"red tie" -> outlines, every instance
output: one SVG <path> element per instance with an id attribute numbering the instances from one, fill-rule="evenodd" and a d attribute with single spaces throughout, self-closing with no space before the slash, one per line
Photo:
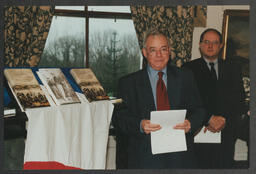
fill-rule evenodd
<path id="1" fill-rule="evenodd" d="M 158 78 L 157 87 L 156 95 L 157 99 L 157 110 L 169 110 L 170 108 L 169 99 L 168 101 L 168 96 L 167 92 L 166 87 L 162 78 L 163 74 L 163 72 L 158 72 L 159 80 Z"/>

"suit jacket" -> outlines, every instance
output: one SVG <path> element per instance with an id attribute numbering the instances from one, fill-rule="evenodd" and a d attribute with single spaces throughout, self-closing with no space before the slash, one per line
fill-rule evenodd
<path id="1" fill-rule="evenodd" d="M 194 74 L 203 104 L 207 111 L 208 117 L 203 121 L 206 125 L 212 115 L 220 115 L 226 117 L 226 125 L 222 132 L 222 139 L 234 144 L 235 142 L 237 127 L 240 117 L 244 111 L 244 102 L 245 96 L 242 79 L 241 70 L 237 65 L 222 59 L 218 59 L 218 78 L 217 83 L 213 84 L 210 75 L 210 71 L 207 64 L 203 58 L 199 58 L 185 64 L 183 67 L 192 70 Z"/>
<path id="2" fill-rule="evenodd" d="M 186 134 L 188 151 L 182 152 L 153 155 L 151 151 L 150 135 L 143 134 L 140 130 L 140 123 L 142 119 L 150 119 L 150 112 L 156 110 L 151 85 L 146 68 L 126 76 L 119 80 L 118 91 L 118 97 L 123 98 L 123 105 L 122 109 L 114 109 L 113 118 L 113 124 L 117 132 L 126 142 L 124 143 L 127 149 L 128 161 L 128 168 L 192 168 L 195 166 L 193 156 L 193 149 L 192 145 L 193 133 L 201 127 L 206 113 L 204 109 L 202 108 L 200 98 L 192 72 L 172 66 L 167 66 L 167 91 L 171 109 L 187 109 L 187 113 L 186 117 L 191 123 L 191 128 L 190 132 Z"/>

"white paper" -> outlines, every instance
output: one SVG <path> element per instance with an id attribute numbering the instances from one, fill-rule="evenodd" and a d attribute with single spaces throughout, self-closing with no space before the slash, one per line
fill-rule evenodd
<path id="1" fill-rule="evenodd" d="M 221 131 L 219 132 L 214 133 L 210 131 L 207 130 L 205 134 L 204 132 L 204 128 L 206 127 L 203 127 L 199 133 L 194 137 L 194 143 L 221 143 Z"/>
<path id="2" fill-rule="evenodd" d="M 184 130 L 173 129 L 174 126 L 180 123 L 183 123 L 185 119 L 186 111 L 187 110 L 169 110 L 167 111 L 152 111 L 151 114 L 151 123 L 156 124 L 160 124 L 162 128 L 160 130 L 153 132 L 151 132 L 151 142 L 152 154 L 156 154 L 173 152 L 186 151 L 187 149 L 185 134 Z"/>

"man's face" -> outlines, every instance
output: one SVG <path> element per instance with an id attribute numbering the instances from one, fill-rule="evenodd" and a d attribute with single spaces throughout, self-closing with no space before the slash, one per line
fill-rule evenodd
<path id="1" fill-rule="evenodd" d="M 202 55 L 204 57 L 209 60 L 214 60 L 218 58 L 220 52 L 223 45 L 224 44 L 220 43 L 219 35 L 213 31 L 206 32 L 203 38 L 202 42 L 199 43 L 199 48 Z"/>
<path id="2" fill-rule="evenodd" d="M 161 35 L 152 35 L 148 37 L 145 46 L 147 48 L 143 48 L 142 50 L 144 55 L 152 68 L 159 71 L 163 69 L 166 65 L 169 59 L 169 49 L 167 40 L 165 36 Z"/>

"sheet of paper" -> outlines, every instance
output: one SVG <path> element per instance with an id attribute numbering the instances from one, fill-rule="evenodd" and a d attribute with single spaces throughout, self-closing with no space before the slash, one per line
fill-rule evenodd
<path id="1" fill-rule="evenodd" d="M 205 134 L 204 132 L 204 128 L 206 127 L 203 127 L 199 133 L 194 137 L 194 143 L 221 143 L 221 132 L 217 132 L 215 133 L 208 131 L 207 130 Z"/>
<path id="2" fill-rule="evenodd" d="M 151 123 L 158 124 L 160 124 L 162 128 L 159 130 L 151 133 L 151 142 L 152 154 L 169 153 L 171 152 L 186 151 L 187 149 L 185 134 L 184 130 L 173 129 L 174 126 L 179 123 L 183 123 L 185 119 L 186 111 L 187 110 L 170 110 L 166 111 L 152 111 L 151 114 Z"/>

